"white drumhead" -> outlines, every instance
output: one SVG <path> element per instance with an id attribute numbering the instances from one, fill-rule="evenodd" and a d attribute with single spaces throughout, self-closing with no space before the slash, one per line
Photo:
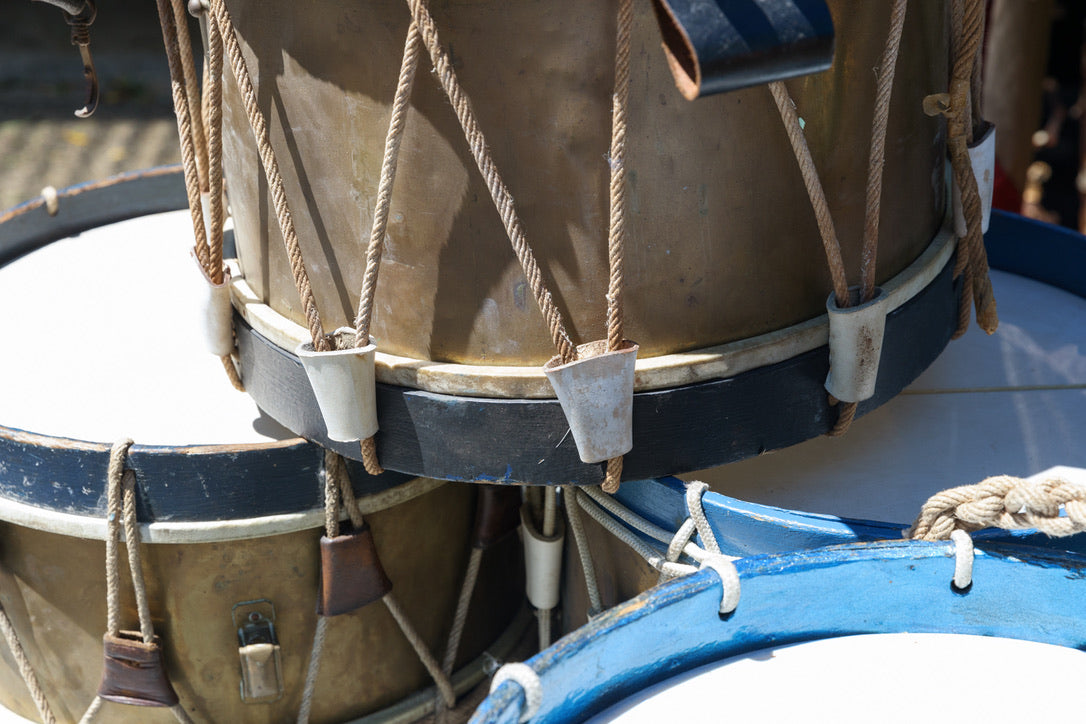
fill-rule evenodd
<path id="1" fill-rule="evenodd" d="M 0 359 L 0 425 L 51 436 L 106 442 L 127 436 L 144 445 L 240 444 L 292 438 L 292 434 L 261 413 L 248 395 L 232 389 L 219 360 L 206 352 L 193 303 L 197 284 L 204 283 L 189 253 L 193 242 L 190 212 L 185 210 L 120 222 L 53 243 L 0 269 L 0 347 L 5 353 Z"/>
<path id="2" fill-rule="evenodd" d="M 1086 675 L 1086 653 L 1071 648 L 1018 640 L 965 635 L 906 633 L 841 637 L 766 649 L 705 666 L 652 687 L 604 711 L 590 722 L 642 723 L 715 721 L 728 722 L 827 722 L 1014 721 L 1076 721 L 1082 712 L 1077 694 Z"/>
<path id="3" fill-rule="evenodd" d="M 1016 275 L 992 271 L 1000 318 L 999 330 L 990 337 L 974 326 L 961 339 L 951 342 L 937 361 L 900 396 L 858 420 L 842 438 L 822 437 L 785 449 L 711 470 L 682 475 L 685 480 L 704 480 L 716 491 L 744 500 L 809 512 L 910 523 L 926 499 L 935 492 L 1002 474 L 1023 477 L 1057 475 L 1086 482 L 1086 446 L 1081 444 L 1086 415 L 1086 299 Z"/>

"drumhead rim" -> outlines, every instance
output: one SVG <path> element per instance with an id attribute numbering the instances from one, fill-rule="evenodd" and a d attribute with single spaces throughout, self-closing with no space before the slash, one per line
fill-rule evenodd
<path id="1" fill-rule="evenodd" d="M 752 556 L 734 561 L 742 586 L 739 606 L 726 618 L 719 615 L 721 588 L 718 574 L 706 570 L 667 582 L 609 610 L 526 662 L 542 681 L 543 703 L 532 722 L 581 721 L 652 683 L 722 659 L 775 646 L 862 633 L 961 633 L 1032 641 L 1086 649 L 1086 621 L 1073 614 L 1086 586 L 1086 558 L 1012 545 L 985 545 L 976 549 L 972 586 L 963 593 L 951 589 L 956 545 L 950 542 L 891 541 L 826 547 L 797 553 Z M 472 722 L 517 722 L 523 696 L 517 684 L 506 681 L 478 708 Z M 895 596 L 872 596 L 874 582 L 896 592 Z"/>

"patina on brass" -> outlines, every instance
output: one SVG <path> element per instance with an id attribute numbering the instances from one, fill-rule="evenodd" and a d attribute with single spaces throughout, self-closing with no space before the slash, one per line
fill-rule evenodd
<path id="1" fill-rule="evenodd" d="M 628 149 L 629 239 L 626 260 L 626 336 L 641 343 L 641 357 L 711 346 L 775 330 L 821 314 L 830 283 L 813 213 L 776 109 L 764 86 L 687 103 L 673 85 L 649 3 L 641 3 L 635 20 Z M 606 251 L 615 1 L 496 2 L 487 0 L 440 0 L 430 7 L 516 203 L 543 271 L 577 343 L 605 337 Z M 357 304 L 387 124 L 409 16 L 403 0 L 229 1 L 282 170 L 309 272 L 327 331 L 352 322 Z M 466 364 L 541 365 L 554 353 L 546 329 L 451 109 L 423 53 L 407 120 L 371 331 L 385 353 Z M 897 274 L 927 246 L 944 217 L 944 131 L 940 121 L 923 115 L 922 98 L 947 86 L 946 5 L 940 1 L 910 4 L 898 63 L 888 135 L 878 282 Z M 790 82 L 842 241 L 849 275 L 858 276 L 875 74 L 887 33 L 889 2 L 830 2 L 838 40 L 832 70 Z M 255 148 L 232 81 L 226 84 L 226 171 L 241 264 L 248 282 L 272 308 L 300 323 L 303 319 Z"/>
<path id="2" fill-rule="evenodd" d="M 258 723 L 295 721 L 316 621 L 321 529 L 250 540 L 186 545 L 143 545 L 142 554 L 155 629 L 161 638 L 167 673 L 183 705 L 196 711 L 199 721 Z M 57 717 L 62 721 L 77 721 L 94 697 L 102 668 L 102 636 L 106 625 L 105 544 L 0 523 L 0 600 L 15 626 Z M 366 516 L 399 601 L 426 642 L 439 657 L 443 653 L 468 555 L 474 497 L 473 486 L 446 485 L 396 507 Z M 384 605 L 374 604 L 331 620 L 322 660 L 311 722 L 341 722 L 384 708 L 433 683 Z M 457 665 L 476 657 L 501 634 L 522 604 L 523 583 L 518 542 L 514 536 L 487 551 Z M 235 604 L 258 598 L 274 603 L 284 694 L 270 703 L 249 704 L 242 702 L 238 630 L 231 615 Z M 0 663 L 0 705 L 36 721 L 37 714 L 9 655 Z M 176 721 L 167 710 L 106 704 L 99 721 L 145 723 Z M 122 624 L 137 622 L 134 598 L 126 576 L 122 576 Z"/>

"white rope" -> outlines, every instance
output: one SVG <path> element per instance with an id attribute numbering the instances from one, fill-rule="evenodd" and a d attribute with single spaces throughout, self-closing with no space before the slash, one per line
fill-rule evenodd
<path id="1" fill-rule="evenodd" d="M 495 673 L 490 686 L 490 693 L 494 692 L 506 681 L 512 681 L 519 685 L 523 692 L 525 701 L 519 719 L 521 723 L 529 721 L 538 711 L 541 705 L 543 697 L 542 683 L 537 673 L 525 663 L 506 663 Z"/>
<path id="2" fill-rule="evenodd" d="M 740 597 L 740 579 L 736 568 L 731 558 L 724 556 L 717 555 L 707 558 L 701 565 L 701 571 L 707 568 L 716 572 L 720 579 L 722 586 L 722 594 L 718 612 L 723 615 L 731 613 L 738 605 Z"/>
<path id="3" fill-rule="evenodd" d="M 680 527 L 668 547 L 665 557 L 667 561 L 674 563 L 678 562 L 679 558 L 686 546 L 690 544 L 696 531 L 696 524 L 691 518 L 687 518 Z M 672 578 L 662 572 L 657 583 L 663 583 Z"/>
<path id="4" fill-rule="evenodd" d="M 550 647 L 552 635 L 552 619 L 554 609 L 536 609 L 535 614 L 537 618 L 538 626 L 538 642 L 540 651 Z"/>
<path id="5" fill-rule="evenodd" d="M 604 510 L 595 504 L 589 495 L 579 495 L 577 500 L 583 510 L 616 537 L 625 543 L 639 555 L 651 566 L 657 570 L 666 573 L 670 577 L 676 577 L 688 575 L 698 570 L 695 566 L 670 562 L 646 544 L 628 529 L 612 517 Z"/>
<path id="6" fill-rule="evenodd" d="M 953 580 L 954 587 L 960 590 L 968 588 L 972 582 L 972 575 L 975 553 L 972 538 L 966 531 L 958 529 L 951 533 L 950 538 L 955 544 L 955 568 Z"/>
<path id="7" fill-rule="evenodd" d="M 102 707 L 104 701 L 100 696 L 96 696 L 84 714 L 79 721 L 79 724 L 91 724 L 95 719 Z"/>
<path id="8" fill-rule="evenodd" d="M 590 620 L 603 610 L 595 570 L 594 564 L 584 531 L 578 498 L 583 495 L 575 486 L 565 488 L 571 499 L 566 506 L 566 513 L 580 560 L 590 606 L 587 615 Z"/>
<path id="9" fill-rule="evenodd" d="M 612 497 L 605 494 L 597 487 L 586 487 L 582 489 L 585 494 L 616 518 L 649 537 L 665 544 L 671 544 L 674 534 L 648 521 L 620 503 Z M 691 543 L 684 548 L 683 552 L 692 559 L 699 562 L 709 555 L 705 550 Z"/>
<path id="10" fill-rule="evenodd" d="M 705 514 L 702 500 L 704 493 L 710 488 L 706 483 L 699 481 L 693 481 L 686 485 L 686 501 L 690 517 L 693 521 L 707 551 L 714 554 L 720 554 L 721 550 L 714 533 Z"/>

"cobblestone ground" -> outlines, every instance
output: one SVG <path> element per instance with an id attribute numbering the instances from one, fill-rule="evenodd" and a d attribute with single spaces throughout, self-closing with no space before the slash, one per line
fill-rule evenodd
<path id="1" fill-rule="evenodd" d="M 169 78 L 154 4 L 141 0 L 109 0 L 98 3 L 99 15 L 91 30 L 91 48 L 102 86 L 99 110 L 88 120 L 74 118 L 73 111 L 85 102 L 80 53 L 71 43 L 62 12 L 44 3 L 27 0 L 3 0 L 5 18 L 0 23 L 0 211 L 37 196 L 44 186 L 64 187 L 134 169 L 179 162 L 176 126 L 171 107 Z"/>

